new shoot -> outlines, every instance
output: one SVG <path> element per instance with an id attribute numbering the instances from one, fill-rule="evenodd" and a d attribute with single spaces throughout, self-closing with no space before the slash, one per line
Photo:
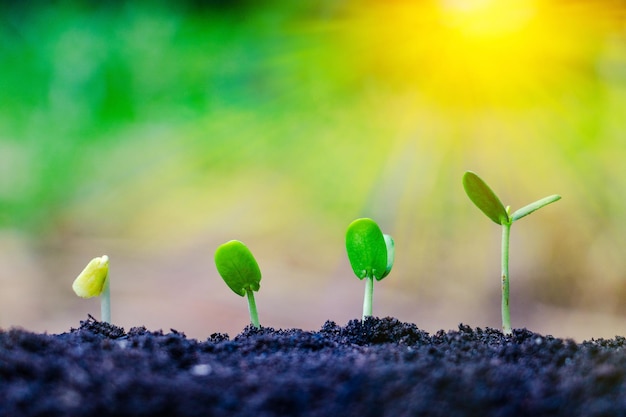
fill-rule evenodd
<path id="1" fill-rule="evenodd" d="M 101 297 L 101 322 L 111 323 L 110 291 L 108 275 L 109 269 L 109 260 L 108 256 L 104 255 L 103 256 L 92 259 L 84 269 L 73 282 L 72 287 L 77 296 L 84 298 Z"/>
<path id="2" fill-rule="evenodd" d="M 346 248 L 348 257 L 353 270 L 356 276 L 361 280 L 365 279 L 365 289 L 362 320 L 372 315 L 372 306 L 374 279 L 379 281 L 386 277 L 390 272 L 393 266 L 395 255 L 394 240 L 388 235 L 384 235 L 377 224 L 372 219 L 366 218 L 354 220 L 349 226 L 346 233 Z"/>
<path id="3" fill-rule="evenodd" d="M 487 184 L 478 176 L 478 175 L 468 170 L 463 177 L 463 185 L 466 192 L 471 201 L 489 218 L 496 223 L 502 226 L 501 265 L 502 303 L 501 309 L 502 319 L 502 329 L 504 334 L 512 334 L 511 328 L 509 302 L 509 245 L 510 229 L 513 223 L 539 209 L 560 199 L 560 195 L 552 195 L 536 201 L 519 209 L 512 214 L 510 212 L 510 206 L 504 207 L 500 200 Z"/>
<path id="4" fill-rule="evenodd" d="M 225 282 L 232 291 L 241 296 L 247 295 L 250 318 L 253 326 L 260 328 L 257 310 L 253 291 L 258 291 L 260 287 L 261 273 L 257 262 L 248 247 L 241 242 L 236 240 L 232 240 L 219 246 L 216 251 L 214 257 L 217 270 Z"/>

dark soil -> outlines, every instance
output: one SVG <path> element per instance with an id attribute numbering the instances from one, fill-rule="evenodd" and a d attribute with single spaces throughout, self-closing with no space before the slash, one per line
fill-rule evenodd
<path id="1" fill-rule="evenodd" d="M 524 329 L 506 337 L 498 330 L 459 326 L 459 330 L 430 335 L 414 326 L 391 318 L 350 321 L 344 328 L 328 321 L 319 332 L 247 328 L 232 340 L 227 335 L 213 334 L 205 341 L 187 339 L 184 334 L 173 330 L 167 334 L 134 328 L 127 332 L 120 328 L 99 322 L 90 317 L 77 329 L 58 335 L 35 334 L 19 329 L 0 331 L 0 416 L 373 416 L 613 416 L 626 416 L 626 355 L 624 338 L 577 343 L 537 334 Z"/>

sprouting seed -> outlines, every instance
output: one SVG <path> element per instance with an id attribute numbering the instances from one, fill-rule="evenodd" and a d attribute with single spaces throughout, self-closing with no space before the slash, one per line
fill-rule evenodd
<path id="1" fill-rule="evenodd" d="M 101 257 L 97 257 L 91 260 L 74 281 L 72 287 L 77 296 L 84 298 L 90 298 L 100 296 L 101 300 L 101 322 L 111 323 L 110 289 L 108 276 L 109 270 L 109 260 L 108 256 L 104 255 Z"/>
<path id="2" fill-rule="evenodd" d="M 383 234 L 379 227 L 374 220 L 367 218 L 361 218 L 352 222 L 348 227 L 346 234 L 346 248 L 349 261 L 356 276 L 360 279 L 365 279 L 366 283 L 363 306 L 363 320 L 367 317 L 372 316 L 373 289 L 374 279 L 381 280 L 389 274 L 393 266 L 395 255 L 395 247 L 393 239 L 388 235 Z"/>
<path id="3" fill-rule="evenodd" d="M 241 296 L 247 295 L 249 311 L 251 322 L 256 328 L 260 328 L 259 320 L 253 291 L 258 291 L 260 287 L 261 273 L 257 262 L 248 247 L 238 240 L 232 240 L 219 246 L 216 251 L 214 257 L 217 270 L 225 282 L 232 291 Z"/>

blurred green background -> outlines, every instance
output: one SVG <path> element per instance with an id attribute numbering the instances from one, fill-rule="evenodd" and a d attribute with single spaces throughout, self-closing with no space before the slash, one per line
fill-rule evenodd
<path id="1" fill-rule="evenodd" d="M 244 241 L 256 256 L 264 276 L 256 299 L 262 326 L 316 330 L 328 319 L 341 324 L 360 316 L 364 284 L 353 276 L 345 254 L 344 230 L 355 217 L 373 217 L 396 240 L 396 264 L 390 276 L 375 285 L 374 314 L 409 321 L 428 331 L 454 329 L 459 323 L 500 328 L 499 229 L 472 205 L 460 184 L 464 170 L 477 171 L 513 210 L 549 194 L 560 193 L 564 199 L 515 224 L 511 237 L 512 326 L 579 340 L 626 333 L 626 2 L 617 0 L 514 0 L 503 5 L 494 0 L 284 1 L 207 0 L 115 2 L 41 1 L 0 3 L 0 327 L 22 326 L 35 331 L 64 332 L 91 313 L 99 317 L 99 301 L 76 298 L 70 283 L 92 257 L 110 256 L 113 322 L 125 327 L 174 328 L 201 339 L 217 331 L 236 335 L 248 322 L 246 302 L 228 289 L 215 270 L 212 254 L 218 245 L 233 238 Z"/>

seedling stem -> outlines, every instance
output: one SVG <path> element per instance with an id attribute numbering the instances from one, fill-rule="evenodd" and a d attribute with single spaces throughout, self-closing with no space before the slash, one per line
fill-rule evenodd
<path id="1" fill-rule="evenodd" d="M 502 326 L 504 334 L 512 334 L 511 326 L 509 302 L 509 247 L 511 223 L 504 223 L 502 226 L 502 281 L 502 304 L 501 308 L 502 312 Z"/>
<path id="2" fill-rule="evenodd" d="M 101 321 L 107 323 L 111 323 L 111 314 L 110 291 L 110 286 L 108 278 L 105 282 L 101 296 Z"/>
<path id="3" fill-rule="evenodd" d="M 362 320 L 365 320 L 366 317 L 372 317 L 372 308 L 374 285 L 374 280 L 373 276 L 365 276 L 365 289 L 363 305 L 363 311 Z"/>
<path id="4" fill-rule="evenodd" d="M 257 328 L 260 328 L 260 325 L 253 291 L 250 289 L 246 289 L 246 291 L 248 303 L 249 312 L 251 320 L 252 325 Z"/>

